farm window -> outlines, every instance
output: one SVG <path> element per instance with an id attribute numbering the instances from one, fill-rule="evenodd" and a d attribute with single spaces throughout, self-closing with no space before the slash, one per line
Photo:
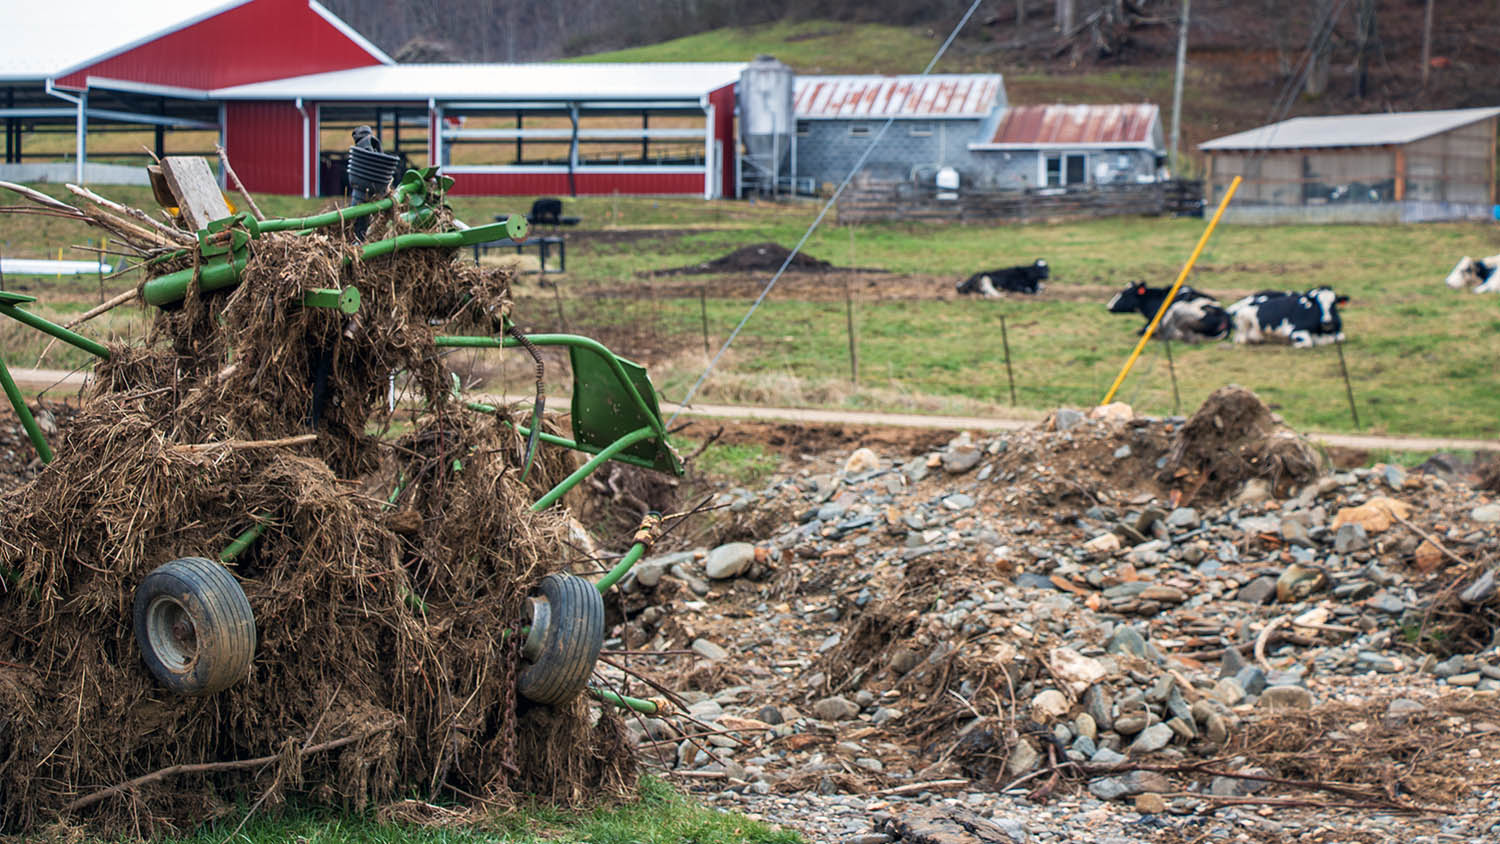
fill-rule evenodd
<path id="1" fill-rule="evenodd" d="M 850 125 L 850 135 L 853 137 L 868 137 L 871 133 L 871 128 L 868 124 L 858 123 Z"/>
<path id="2" fill-rule="evenodd" d="M 807 137 L 810 133 L 810 121 L 800 120 L 796 122 L 796 135 L 800 137 Z"/>
<path id="3" fill-rule="evenodd" d="M 927 137 L 933 135 L 933 125 L 929 122 L 912 122 L 909 127 L 909 135 L 913 137 Z"/>

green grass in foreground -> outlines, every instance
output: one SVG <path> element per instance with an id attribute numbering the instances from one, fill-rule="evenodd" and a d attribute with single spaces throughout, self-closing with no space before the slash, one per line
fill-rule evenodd
<path id="1" fill-rule="evenodd" d="M 429 827 L 382 822 L 369 817 L 309 811 L 292 811 L 280 817 L 253 817 L 231 836 L 242 817 L 236 816 L 208 825 L 188 837 L 162 840 L 162 844 L 342 844 L 529 844 L 533 842 L 591 842 L 595 844 L 800 844 L 804 840 L 794 833 L 776 830 L 760 822 L 700 806 L 658 779 L 642 778 L 640 799 L 632 804 L 575 814 L 547 808 L 530 808 L 496 816 L 474 827 Z"/>

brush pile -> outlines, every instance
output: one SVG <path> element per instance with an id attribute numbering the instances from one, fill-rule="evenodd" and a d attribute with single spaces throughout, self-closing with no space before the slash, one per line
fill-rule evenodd
<path id="1" fill-rule="evenodd" d="M 511 306 L 508 273 L 456 262 L 452 250 L 415 248 L 364 261 L 348 232 L 334 226 L 310 234 L 266 233 L 254 241 L 239 286 L 207 293 L 193 283 L 180 307 L 160 312 L 144 347 L 118 347 L 99 365 L 82 408 L 54 444 L 58 458 L 29 483 L 0 498 L 5 535 L 0 545 L 0 834 L 33 834 L 59 822 L 109 834 L 151 835 L 220 815 L 241 798 L 271 808 L 292 794 L 324 804 L 358 808 L 414 793 L 439 801 L 504 803 L 522 794 L 571 804 L 626 794 L 634 785 L 635 761 L 613 713 L 595 718 L 582 702 L 548 709 L 518 701 L 515 688 L 528 593 L 569 558 L 561 512 L 530 513 L 528 505 L 573 467 L 566 451 L 544 450 L 522 484 L 524 442 L 504 419 L 464 411 L 433 339 L 436 332 L 496 334 Z M 179 557 L 218 558 L 233 539 L 258 523 L 264 532 L 229 564 L 254 611 L 257 643 L 249 675 L 220 693 L 186 698 L 163 688 L 145 666 L 133 632 L 132 594 L 150 570 Z M 83 212 L 50 199 L 40 207 L 89 221 L 98 217 L 145 258 L 167 255 L 184 240 L 133 213 Z M 305 290 L 353 287 L 364 295 L 358 314 L 301 305 Z M 391 438 L 393 394 L 406 389 L 426 408 L 403 436 Z M 407 226 L 389 210 L 374 218 L 369 240 L 401 234 Z M 195 265 L 199 253 L 192 249 L 154 264 L 153 276 Z"/>

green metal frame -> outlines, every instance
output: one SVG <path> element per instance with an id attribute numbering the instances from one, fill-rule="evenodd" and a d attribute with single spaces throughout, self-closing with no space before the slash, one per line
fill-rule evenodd
<path id="1" fill-rule="evenodd" d="M 679 457 L 671 447 L 654 390 L 643 366 L 618 356 L 593 338 L 569 334 L 533 334 L 526 337 L 535 346 L 566 346 L 569 350 L 574 376 L 571 419 L 574 436 L 573 440 L 539 431 L 539 440 L 595 455 L 531 506 L 536 512 L 548 507 L 606 461 L 612 459 L 680 476 L 685 472 Z M 461 348 L 513 348 L 522 345 L 515 337 L 439 336 L 434 341 L 438 347 Z M 479 412 L 497 413 L 497 407 L 471 401 L 465 405 Z M 532 427 L 517 426 L 518 432 L 529 437 L 538 420 L 532 420 Z"/>

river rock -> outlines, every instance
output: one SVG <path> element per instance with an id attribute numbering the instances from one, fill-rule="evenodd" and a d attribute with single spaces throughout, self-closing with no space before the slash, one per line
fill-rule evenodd
<path id="1" fill-rule="evenodd" d="M 709 578 L 718 580 L 735 577 L 748 570 L 755 560 L 755 547 L 747 542 L 735 542 L 719 546 L 711 551 L 705 561 L 705 573 Z"/>

